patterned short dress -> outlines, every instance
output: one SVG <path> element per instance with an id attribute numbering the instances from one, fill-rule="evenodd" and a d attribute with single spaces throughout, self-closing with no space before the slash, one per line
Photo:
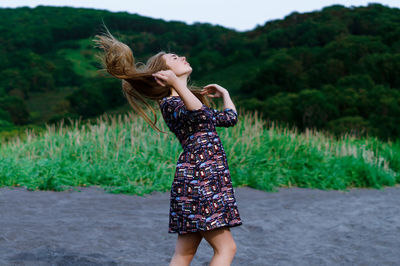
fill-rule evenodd
<path id="1" fill-rule="evenodd" d="M 185 234 L 191 232 L 204 231 L 222 227 L 234 227 L 242 224 L 234 194 L 226 155 L 220 139 L 215 127 L 232 127 L 237 123 L 238 115 L 233 109 L 226 108 L 222 111 L 210 108 L 203 104 L 201 108 L 196 110 L 188 110 L 180 96 L 169 96 L 163 98 L 159 103 L 162 115 L 169 129 L 175 134 L 184 151 L 179 155 L 173 182 L 171 187 L 170 202 L 169 225 L 168 233 Z"/>

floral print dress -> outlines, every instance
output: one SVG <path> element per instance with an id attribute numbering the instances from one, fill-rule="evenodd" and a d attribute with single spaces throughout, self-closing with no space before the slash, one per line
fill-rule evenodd
<path id="1" fill-rule="evenodd" d="M 219 136 L 216 131 L 216 127 L 232 127 L 237 123 L 238 115 L 233 109 L 226 108 L 222 111 L 210 108 L 203 104 L 201 108 L 196 110 L 187 110 L 180 96 L 169 96 L 162 99 L 159 104 L 162 115 L 168 127 L 175 134 L 184 151 L 179 155 L 170 194 L 169 233 L 185 234 L 191 232 L 204 231 L 222 227 L 234 227 L 242 224 L 234 194 L 226 155 Z"/>

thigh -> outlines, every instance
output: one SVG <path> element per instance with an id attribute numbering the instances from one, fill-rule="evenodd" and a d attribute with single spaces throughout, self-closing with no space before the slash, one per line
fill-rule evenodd
<path id="1" fill-rule="evenodd" d="M 236 247 L 234 240 L 229 227 L 221 227 L 223 228 L 219 228 L 211 230 L 201 232 L 202 235 L 206 240 L 213 248 L 214 250 L 218 251 L 222 251 L 225 249 L 235 249 Z"/>
<path id="2" fill-rule="evenodd" d="M 199 232 L 191 232 L 193 233 L 181 234 L 183 235 L 178 234 L 178 237 L 176 245 L 175 251 L 180 254 L 194 254 L 196 251 L 203 237 Z"/>

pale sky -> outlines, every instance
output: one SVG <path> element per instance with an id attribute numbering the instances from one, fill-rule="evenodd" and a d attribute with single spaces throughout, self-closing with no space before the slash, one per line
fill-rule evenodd
<path id="1" fill-rule="evenodd" d="M 352 0 L 342 1 L 344 0 L 282 0 L 278 1 L 266 0 L 198 0 L 194 1 L 186 0 L 115 0 L 111 1 L 97 0 L 0 0 L 0 7 L 19 7 L 24 6 L 35 7 L 38 5 L 79 7 L 109 10 L 113 12 L 127 12 L 132 14 L 136 13 L 143 16 L 163 19 L 167 21 L 181 21 L 190 25 L 195 22 L 207 22 L 215 25 L 219 25 L 239 31 L 245 31 L 253 29 L 258 25 L 263 25 L 268 21 L 276 19 L 282 19 L 294 11 L 301 13 L 321 10 L 324 6 L 329 6 L 333 4 L 340 4 L 347 7 L 356 6 L 367 6 L 369 2 L 378 3 L 391 7 L 400 8 L 400 0 L 378 0 L 374 1 Z"/>

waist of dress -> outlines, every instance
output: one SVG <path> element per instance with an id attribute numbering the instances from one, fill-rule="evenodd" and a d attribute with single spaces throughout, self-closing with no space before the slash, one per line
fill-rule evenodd
<path id="1" fill-rule="evenodd" d="M 197 141 L 202 139 L 202 137 L 213 137 L 218 136 L 217 132 L 215 131 L 199 131 L 201 132 L 197 132 L 189 136 L 181 142 L 181 145 L 184 150 L 188 148 L 190 144 Z"/>

